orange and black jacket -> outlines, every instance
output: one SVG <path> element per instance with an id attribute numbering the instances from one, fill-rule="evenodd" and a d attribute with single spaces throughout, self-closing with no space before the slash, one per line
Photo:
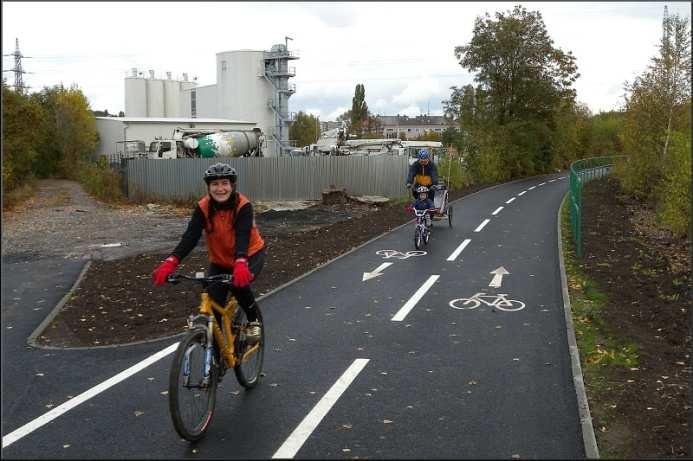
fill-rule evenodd
<path id="1" fill-rule="evenodd" d="M 196 205 L 189 223 L 178 245 L 172 253 L 182 261 L 190 253 L 197 244 L 204 230 L 207 248 L 210 262 L 222 267 L 231 269 L 236 258 L 243 257 L 250 257 L 264 248 L 264 242 L 255 224 L 251 202 L 242 194 L 236 193 L 229 203 L 221 204 L 213 202 L 208 195 L 201 199 Z"/>
<path id="2" fill-rule="evenodd" d="M 438 183 L 437 169 L 435 165 L 432 161 L 429 161 L 427 165 L 422 165 L 419 161 L 415 161 L 409 168 L 407 180 L 408 183 L 428 186 Z"/>

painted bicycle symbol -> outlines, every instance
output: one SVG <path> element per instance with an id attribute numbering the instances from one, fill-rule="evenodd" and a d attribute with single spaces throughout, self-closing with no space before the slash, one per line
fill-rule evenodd
<path id="1" fill-rule="evenodd" d="M 383 256 L 383 259 L 398 259 L 402 260 L 407 259 L 410 257 L 427 255 L 427 251 L 409 251 L 405 253 L 400 252 L 396 250 L 378 250 L 375 254 Z"/>
<path id="2" fill-rule="evenodd" d="M 490 295 L 480 292 L 469 298 L 462 298 L 454 299 L 449 302 L 450 307 L 461 310 L 470 310 L 478 308 L 482 303 L 488 306 L 497 308 L 504 311 L 518 311 L 524 308 L 525 304 L 522 302 L 517 300 L 507 299 L 507 294 Z"/>

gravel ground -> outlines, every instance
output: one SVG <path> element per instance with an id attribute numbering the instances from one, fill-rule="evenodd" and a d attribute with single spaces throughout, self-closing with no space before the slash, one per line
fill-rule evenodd
<path id="1" fill-rule="evenodd" d="M 96 201 L 83 190 L 79 184 L 68 180 L 50 179 L 38 182 L 36 195 L 23 206 L 10 213 L 4 213 L 2 229 L 2 257 L 5 262 L 32 260 L 47 257 L 60 257 L 74 259 L 112 260 L 149 251 L 171 247 L 177 241 L 187 225 L 188 209 L 151 205 L 133 205 L 113 206 Z"/>

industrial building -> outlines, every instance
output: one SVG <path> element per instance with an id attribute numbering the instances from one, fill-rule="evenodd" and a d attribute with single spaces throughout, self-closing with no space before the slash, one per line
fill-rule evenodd
<path id="1" fill-rule="evenodd" d="M 292 147 L 289 140 L 289 125 L 295 117 L 289 111 L 288 100 L 296 90 L 295 84 L 289 83 L 289 78 L 295 77 L 295 68 L 289 66 L 289 62 L 298 58 L 295 52 L 288 50 L 287 44 L 273 45 L 269 51 L 257 50 L 239 50 L 216 53 L 216 84 L 199 86 L 196 80 L 190 81 L 185 73 L 180 80 L 173 80 L 169 71 L 166 79 L 157 79 L 151 69 L 148 77 L 134 68 L 125 79 L 125 114 L 127 118 L 137 117 L 141 118 L 156 117 L 167 118 L 203 119 L 250 120 L 265 134 L 266 144 L 263 149 L 266 156 L 276 156 L 288 153 Z"/>
<path id="2" fill-rule="evenodd" d="M 210 118 L 184 118 L 130 117 L 95 117 L 97 130 L 99 134 L 99 145 L 97 149 L 97 154 L 106 155 L 112 155 L 123 151 L 122 141 L 143 141 L 144 146 L 148 146 L 157 137 L 168 139 L 172 138 L 175 128 L 221 129 L 228 130 L 252 130 L 256 126 L 255 122 Z"/>

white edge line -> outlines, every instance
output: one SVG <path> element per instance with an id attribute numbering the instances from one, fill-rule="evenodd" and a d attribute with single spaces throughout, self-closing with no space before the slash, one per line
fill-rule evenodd
<path id="1" fill-rule="evenodd" d="M 457 248 L 447 259 L 447 261 L 454 261 L 465 248 L 471 241 L 470 239 L 465 239 Z"/>
<path id="2" fill-rule="evenodd" d="M 531 186 L 533 187 L 529 187 L 528 190 L 532 190 L 536 188 L 536 186 Z"/>
<path id="3" fill-rule="evenodd" d="M 543 182 L 538 185 L 538 186 L 542 186 L 546 184 L 546 182 Z"/>
<path id="4" fill-rule="evenodd" d="M 431 275 L 427 280 L 414 294 L 402 307 L 393 317 L 390 321 L 402 321 L 425 294 L 430 288 L 437 280 L 441 276 L 437 275 Z"/>
<path id="5" fill-rule="evenodd" d="M 512 202 L 517 198 L 515 197 L 513 197 L 511 198 L 504 203 L 509 204 Z"/>
<path id="6" fill-rule="evenodd" d="M 93 397 L 126 379 L 175 351 L 179 343 L 176 342 L 125 370 L 64 403 L 15 430 L 2 438 L 2 448 L 6 448 L 18 440 L 32 432 Z"/>
<path id="7" fill-rule="evenodd" d="M 490 221 L 489 219 L 485 219 L 474 231 L 475 232 L 480 232 L 486 225 Z"/>
<path id="8" fill-rule="evenodd" d="M 279 448 L 272 457 L 273 459 L 277 458 L 288 459 L 293 458 L 324 417 L 330 410 L 344 392 L 369 361 L 369 359 L 357 358 L 347 369 L 313 408 L 304 418 Z"/>
<path id="9" fill-rule="evenodd" d="M 520 196 L 524 195 L 527 191 L 525 190 L 523 191 L 519 193 L 518 192 L 518 196 Z"/>
<path id="10" fill-rule="evenodd" d="M 563 304 L 570 358 L 571 360 L 571 369 L 573 377 L 573 382 L 576 393 L 579 414 L 586 459 L 599 459 L 600 457 L 584 383 L 583 375 L 580 362 L 579 351 L 577 344 L 572 316 L 571 306 L 564 259 L 563 254 L 561 223 L 561 212 L 569 192 L 567 192 L 564 196 L 559 207 L 557 218 L 557 229 L 558 251 L 559 266 L 562 289 Z"/>
<path id="11" fill-rule="evenodd" d="M 496 215 L 505 207 L 501 206 L 497 208 L 497 209 L 491 214 L 495 216 Z"/>

